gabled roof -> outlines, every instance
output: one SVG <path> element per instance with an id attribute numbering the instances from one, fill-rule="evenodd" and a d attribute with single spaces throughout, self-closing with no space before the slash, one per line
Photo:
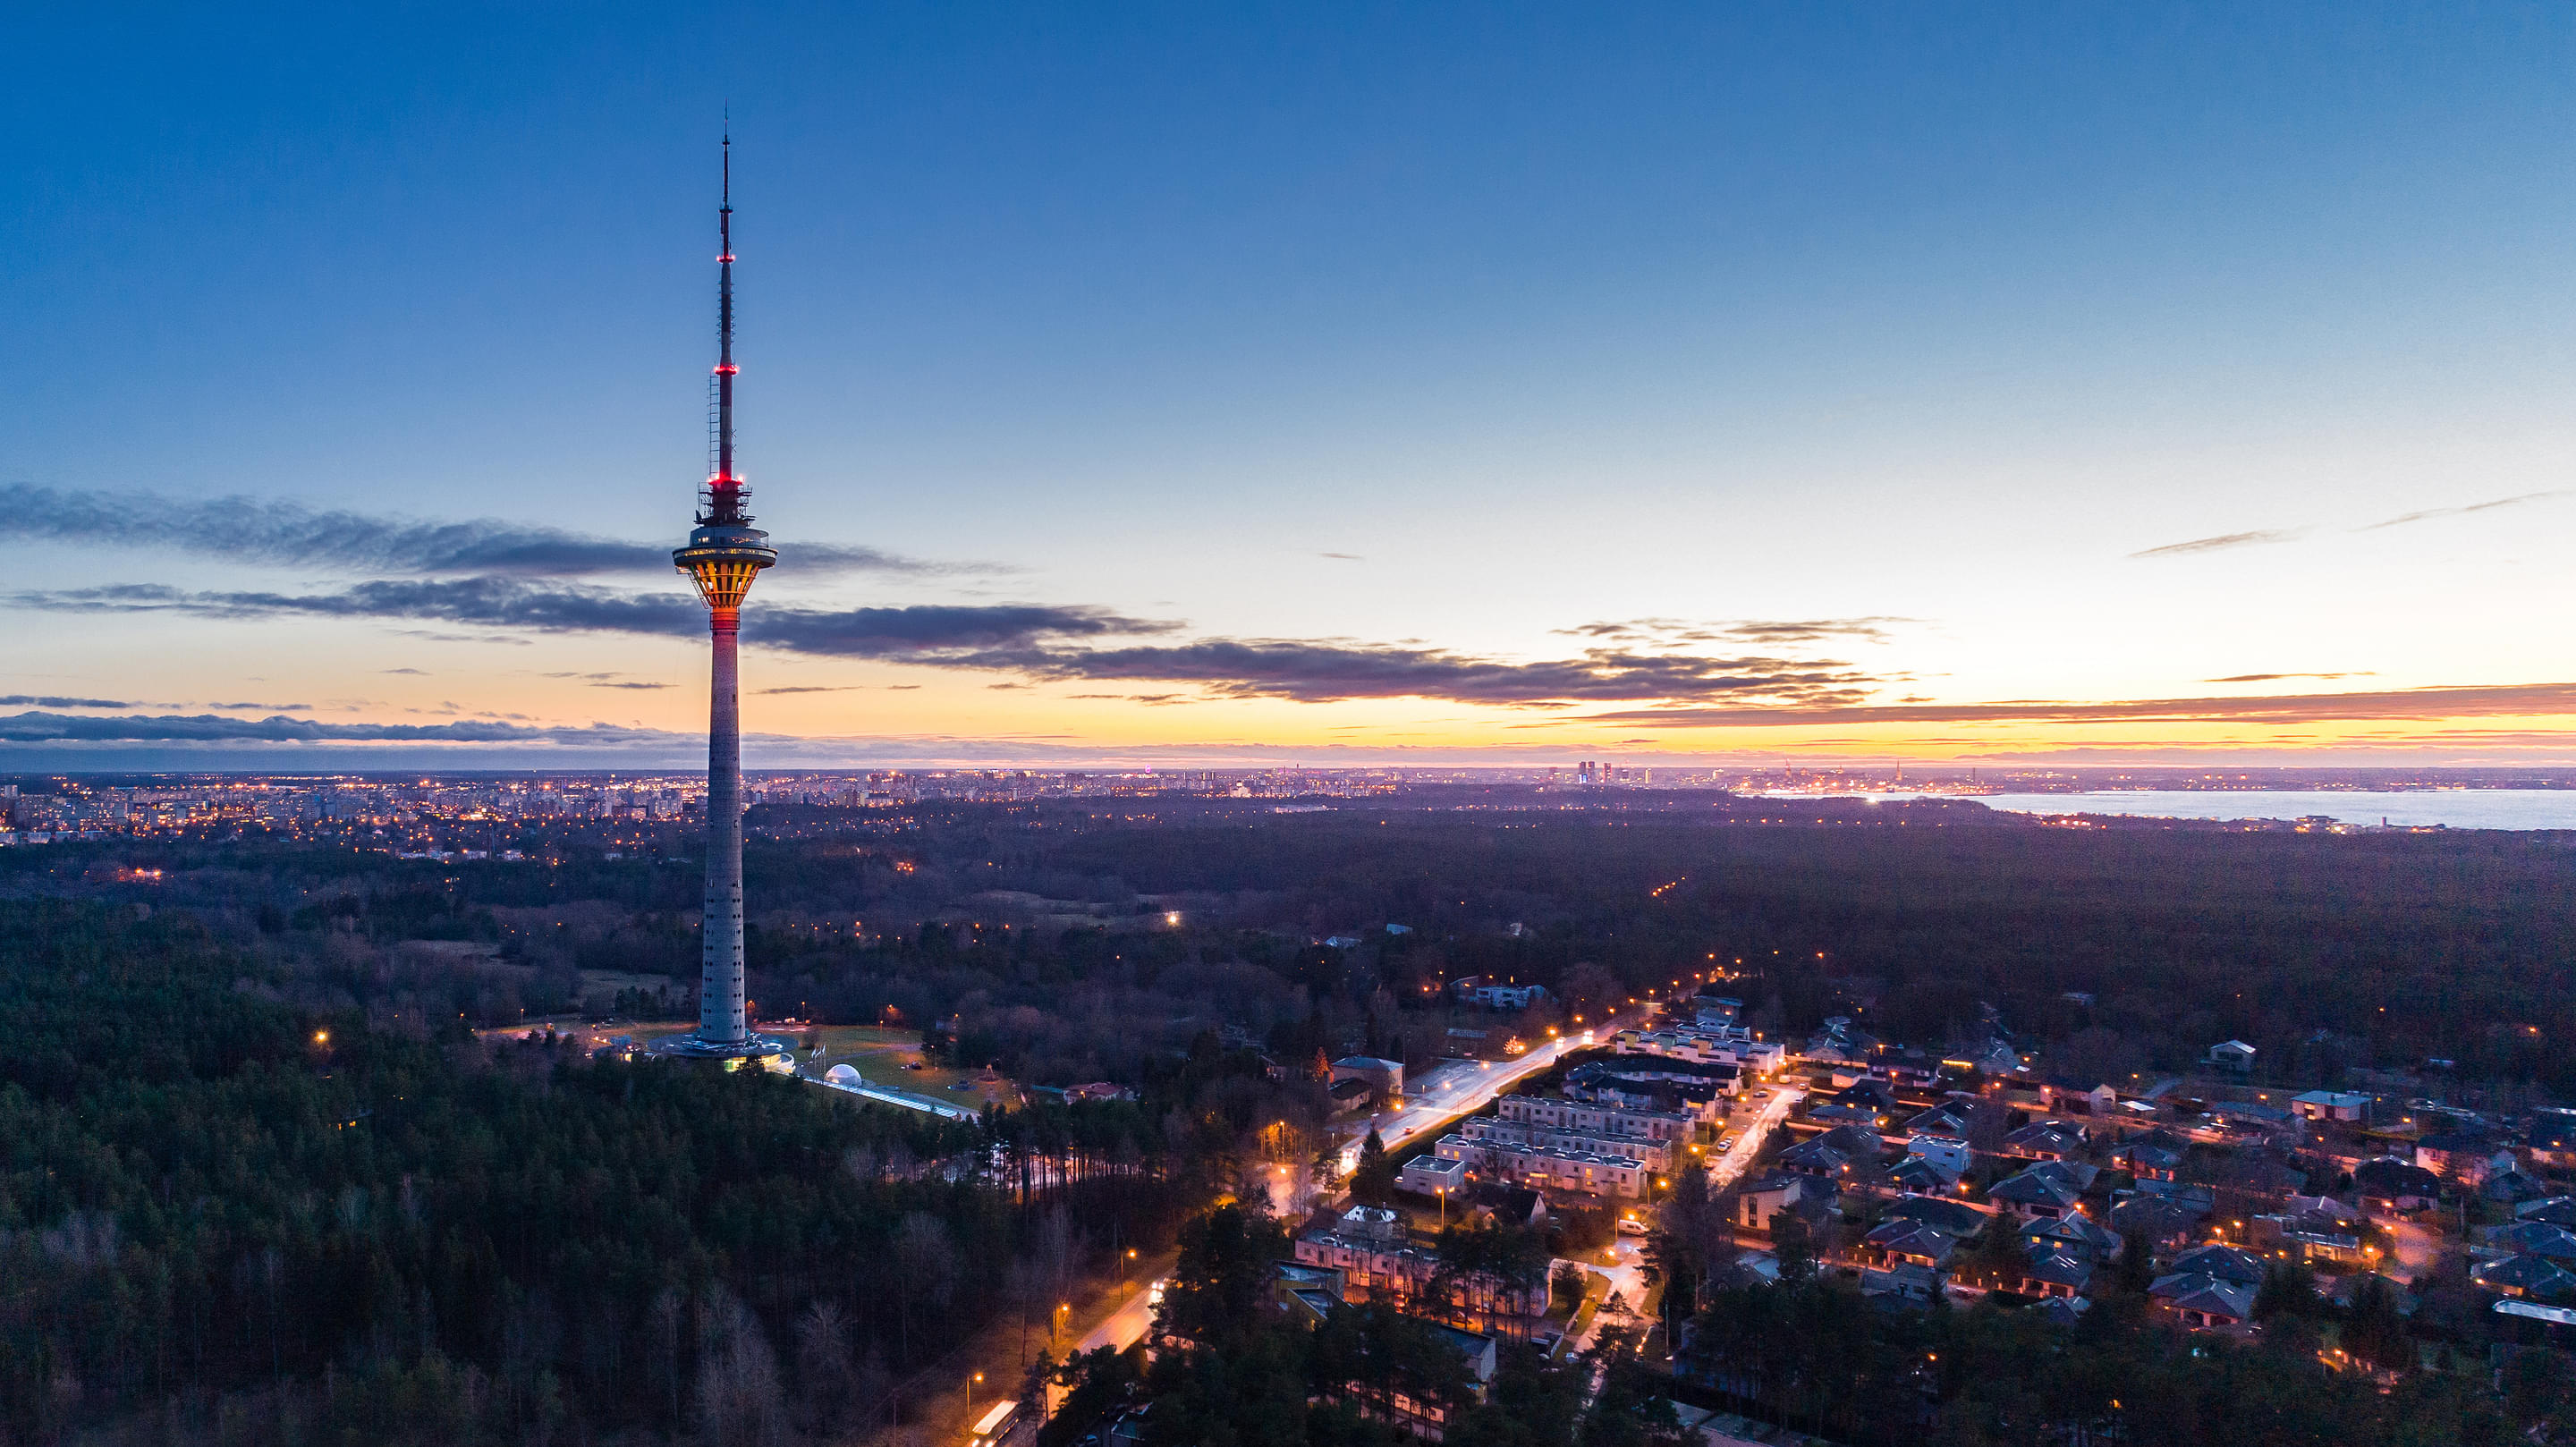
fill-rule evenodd
<path id="1" fill-rule="evenodd" d="M 2200 1273 L 2182 1273 L 2159 1278 L 2149 1288 L 2150 1296 L 2179 1311 L 2192 1311 L 2242 1321 L 2251 1319 L 2255 1294 L 2254 1287 L 2223 1281 Z"/>
<path id="2" fill-rule="evenodd" d="M 2472 1271 L 2473 1280 L 2495 1289 L 2515 1288 L 2532 1295 L 2557 1296 L 2576 1294 L 2576 1276 L 2541 1255 L 2524 1254 L 2482 1264 Z"/>
<path id="3" fill-rule="evenodd" d="M 2025 1309 L 2055 1326 L 2068 1327 L 2075 1325 L 2091 1304 L 2089 1299 L 2080 1295 L 2073 1298 L 2054 1296 Z"/>
<path id="4" fill-rule="evenodd" d="M 1997 1182 L 1987 1190 L 1989 1199 L 2020 1204 L 2043 1204 L 2063 1207 L 2071 1205 L 2081 1198 L 2081 1190 L 2061 1175 L 2045 1171 L 2045 1167 L 2057 1163 L 2043 1163 Z"/>
<path id="5" fill-rule="evenodd" d="M 1956 1182 L 1957 1175 L 1938 1166 L 1922 1156 L 1909 1156 L 1889 1171 L 1889 1181 L 1902 1189 L 1922 1191 L 1946 1190 Z"/>
<path id="6" fill-rule="evenodd" d="M 2527 1142 L 2532 1148 L 2551 1150 L 2576 1150 L 2576 1112 L 2551 1109 L 2535 1111 L 2527 1133 Z"/>
<path id="7" fill-rule="evenodd" d="M 1920 1113 L 1904 1122 L 1902 1128 L 1908 1134 L 1928 1134 L 1946 1136 L 1964 1137 L 1968 1129 L 1964 1111 L 1948 1106 L 1935 1106 Z"/>
<path id="8" fill-rule="evenodd" d="M 2063 1153 L 2080 1149 L 2085 1139 L 2079 1130 L 2050 1121 L 2035 1122 L 2007 1135 L 2004 1140 L 2005 1146 L 2019 1149 L 2042 1147 Z"/>
<path id="9" fill-rule="evenodd" d="M 2149 1196 L 2137 1196 L 2115 1206 L 2110 1215 L 2110 1227 L 2124 1235 L 2134 1232 L 2141 1233 L 2151 1240 L 2166 1240 L 2193 1228 L 2207 1213 L 2168 1199 Z"/>
<path id="10" fill-rule="evenodd" d="M 1894 1255 L 1928 1258 L 1936 1264 L 1946 1261 L 1957 1245 L 1956 1239 L 1944 1232 L 1918 1222 L 1893 1221 L 1884 1223 L 1865 1239 L 1866 1243 Z"/>
<path id="11" fill-rule="evenodd" d="M 2437 1195 L 2441 1180 L 2431 1172 L 2410 1162 L 2391 1158 L 2379 1158 L 2364 1162 L 2353 1171 L 2356 1186 L 2366 1195 L 2388 1197 Z"/>
<path id="12" fill-rule="evenodd" d="M 2257 1287 L 2265 1276 L 2263 1265 L 2250 1253 L 2218 1243 L 2212 1243 L 2180 1253 L 2173 1261 L 2169 1269 L 2170 1274 L 2203 1274 L 2225 1281 Z"/>
<path id="13" fill-rule="evenodd" d="M 2051 1252 L 2033 1259 L 2024 1274 L 2024 1280 L 2068 1287 L 2080 1293 L 2090 1282 L 2094 1269 L 2091 1263 L 2067 1252 Z"/>
<path id="14" fill-rule="evenodd" d="M 2121 1237 L 2078 1211 L 2054 1219 L 2034 1222 L 2024 1227 L 2020 1235 L 2035 1250 L 2071 1250 L 2090 1254 L 2096 1259 L 2104 1258 L 2121 1248 Z"/>
<path id="15" fill-rule="evenodd" d="M 2539 1220 L 2576 1229 L 2576 1196 L 2556 1196 L 2525 1204 L 2517 1208 L 2517 1218 L 2524 1220 Z"/>
<path id="16" fill-rule="evenodd" d="M 2576 1261 L 2576 1233 L 2556 1224 L 2534 1220 L 2522 1220 L 2496 1230 L 2490 1238 L 2498 1245 L 2520 1253 L 2530 1254 L 2561 1262 Z"/>
<path id="17" fill-rule="evenodd" d="M 1888 1220 L 1909 1220 L 1923 1223 L 1962 1239 L 1976 1234 L 1989 1220 L 1988 1215 L 1963 1202 L 1936 1196 L 1916 1196 L 1902 1198 L 1890 1204 L 1885 1213 Z"/>

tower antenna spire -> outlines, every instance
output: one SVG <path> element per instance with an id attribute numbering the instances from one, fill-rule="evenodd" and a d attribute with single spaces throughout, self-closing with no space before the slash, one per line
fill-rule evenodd
<path id="1" fill-rule="evenodd" d="M 738 371 L 733 355 L 734 311 L 732 267 L 735 258 L 730 241 L 730 142 L 729 109 L 723 135 L 719 222 L 719 360 L 715 370 L 717 393 L 717 452 L 715 473 L 709 480 L 700 522 L 718 525 L 742 525 L 752 520 L 742 507 L 747 492 L 735 470 L 733 412 L 735 379 Z"/>

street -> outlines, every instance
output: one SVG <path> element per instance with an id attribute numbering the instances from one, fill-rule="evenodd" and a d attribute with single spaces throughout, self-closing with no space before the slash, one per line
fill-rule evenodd
<path id="1" fill-rule="evenodd" d="M 1623 1027 L 1619 1017 L 1626 1012 L 1614 1012 L 1597 1025 L 1534 1048 L 1516 1061 L 1480 1062 L 1474 1071 L 1441 1072 L 1448 1077 L 1422 1095 L 1409 1097 L 1403 1108 L 1371 1117 L 1387 1149 L 1393 1152 L 1478 1110 L 1509 1087 L 1553 1066 L 1567 1051 L 1586 1049 Z M 1356 1146 L 1345 1151 L 1346 1165 L 1355 1160 Z"/>

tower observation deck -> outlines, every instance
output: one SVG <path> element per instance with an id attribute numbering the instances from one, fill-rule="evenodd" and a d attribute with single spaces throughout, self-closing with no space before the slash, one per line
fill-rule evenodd
<path id="1" fill-rule="evenodd" d="M 717 393 L 715 467 L 700 494 L 695 526 L 686 545 L 673 551 L 674 566 L 691 577 L 710 613 L 712 675 L 706 827 L 706 871 L 702 934 L 702 980 L 698 1030 L 656 1043 L 656 1053 L 728 1062 L 785 1055 L 791 1048 L 785 1039 L 751 1031 L 746 996 L 738 639 L 741 606 L 758 574 L 775 563 L 778 554 L 744 508 L 748 493 L 734 463 L 733 254 L 730 239 L 730 135 L 724 141 L 724 174 L 719 216 L 719 358 L 714 374 Z"/>

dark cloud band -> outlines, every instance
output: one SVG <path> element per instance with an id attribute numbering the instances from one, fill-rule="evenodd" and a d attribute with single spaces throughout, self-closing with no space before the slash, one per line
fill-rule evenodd
<path id="1" fill-rule="evenodd" d="M 667 573 L 670 544 L 610 539 L 495 519 L 436 522 L 313 509 L 296 503 L 236 496 L 192 502 L 142 493 L 95 494 L 13 483 L 0 486 L 0 536 L 160 549 L 228 560 L 366 572 L 437 575 L 474 573 L 540 577 Z M 868 548 L 825 543 L 797 543 L 789 557 L 800 572 L 995 573 L 990 565 L 929 563 Z"/>

